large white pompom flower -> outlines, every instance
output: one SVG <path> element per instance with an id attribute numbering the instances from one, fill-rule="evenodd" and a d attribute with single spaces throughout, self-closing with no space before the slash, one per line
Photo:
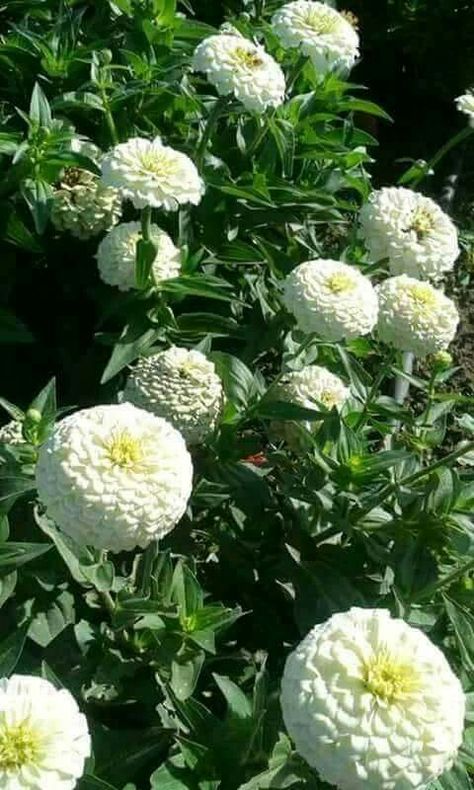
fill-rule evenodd
<path id="1" fill-rule="evenodd" d="M 324 340 L 334 341 L 353 338 L 370 333 L 376 322 L 378 309 L 376 293 L 369 279 L 361 274 L 359 270 L 346 264 L 332 260 L 319 259 L 305 262 L 296 267 L 285 280 L 283 298 L 285 306 L 295 317 L 299 328 L 306 333 L 318 333 Z"/>
<path id="2" fill-rule="evenodd" d="M 98 406 L 80 411 L 61 420 L 40 450 L 36 472 L 36 479 L 39 497 L 46 508 L 47 513 L 61 529 L 78 543 L 116 552 L 145 546 L 155 539 L 160 539 L 174 528 L 184 513 L 191 493 L 193 468 L 183 437 L 166 421 L 128 403 L 117 405 Z"/>
<path id="3" fill-rule="evenodd" d="M 472 90 L 456 98 L 455 102 L 458 110 L 468 116 L 470 126 L 474 126 L 474 91 Z"/>
<path id="4" fill-rule="evenodd" d="M 359 35 L 345 16 L 323 2 L 316 2 L 312 0 L 295 0 L 277 10 L 272 19 L 272 27 L 284 48 L 300 48 L 303 54 L 309 57 L 318 73 L 324 74 L 334 69 L 351 69 L 359 55 Z"/>
<path id="5" fill-rule="evenodd" d="M 215 427 L 223 404 L 223 389 L 221 381 L 216 373 L 214 364 L 199 351 L 173 347 L 140 360 L 132 371 L 124 390 L 124 399 L 136 405 L 168 420 L 183 436 L 190 445 L 203 441 Z"/>
<path id="6" fill-rule="evenodd" d="M 100 277 L 107 284 L 118 287 L 121 292 L 136 288 L 135 268 L 137 244 L 141 237 L 141 226 L 139 222 L 129 222 L 120 224 L 110 231 L 100 243 L 97 252 L 97 260 Z M 155 283 L 178 276 L 180 272 L 180 251 L 173 243 L 168 234 L 153 223 L 150 228 L 152 237 L 157 247 L 157 253 L 151 268 L 151 275 Z"/>
<path id="7" fill-rule="evenodd" d="M 336 408 L 340 409 L 350 396 L 350 391 L 344 384 L 340 378 L 325 368 L 317 365 L 309 365 L 298 371 L 284 373 L 271 389 L 271 399 L 292 403 L 305 408 L 320 410 L 321 404 L 328 409 Z M 276 421 L 271 424 L 271 432 L 276 436 L 281 436 L 293 449 L 297 450 L 305 446 L 305 432 L 300 430 L 300 425 L 307 431 L 316 432 L 322 423 L 318 421 L 308 422 Z"/>
<path id="8" fill-rule="evenodd" d="M 379 317 L 377 327 L 379 337 L 384 342 L 389 343 L 399 350 L 410 352 L 420 357 L 434 354 L 447 348 L 455 336 L 459 319 L 459 315 L 455 305 L 445 294 L 428 283 L 411 278 L 406 275 L 385 279 L 377 288 L 379 303 Z"/>
<path id="9" fill-rule="evenodd" d="M 85 716 L 81 713 L 73 696 L 65 689 L 58 690 L 48 681 L 38 677 L 26 675 L 15 675 L 0 679 L 0 789 L 5 790 L 73 790 L 83 773 L 85 760 L 89 757 L 91 750 L 90 738 Z"/>
<path id="10" fill-rule="evenodd" d="M 12 420 L 0 427 L 0 443 L 2 443 L 14 446 L 20 446 L 25 444 L 25 440 L 23 437 L 22 423 L 16 420 Z"/>
<path id="11" fill-rule="evenodd" d="M 176 211 L 180 205 L 190 203 L 195 205 L 199 204 L 204 193 L 204 184 L 198 173 L 197 168 L 187 155 L 163 144 L 159 136 L 150 141 L 144 138 L 131 138 L 126 142 L 117 145 L 103 157 L 101 164 L 103 184 L 119 189 L 123 197 L 131 200 L 136 209 L 140 209 L 147 206 L 164 208 L 169 211 Z"/>
<path id="12" fill-rule="evenodd" d="M 122 200 L 119 191 L 109 186 L 105 186 L 96 175 L 88 171 L 75 167 L 66 169 L 63 174 L 59 186 L 53 192 L 51 212 L 51 221 L 57 230 L 70 232 L 74 236 L 82 240 L 88 239 L 110 229 L 119 221 L 122 211 Z"/>
<path id="13" fill-rule="evenodd" d="M 284 101 L 285 89 L 285 77 L 278 63 L 260 46 L 238 35 L 222 34 L 208 37 L 199 44 L 194 53 L 192 64 L 194 70 L 206 73 L 209 81 L 221 96 L 233 93 L 247 110 L 262 112 L 268 107 L 277 107 Z"/>
<path id="14" fill-rule="evenodd" d="M 374 261 L 388 258 L 391 273 L 395 275 L 404 274 L 421 279 L 438 279 L 443 273 L 452 269 L 459 254 L 457 231 L 452 221 L 434 201 L 409 189 L 401 187 L 387 187 L 373 192 L 360 212 L 360 222 L 361 232 L 370 255 Z"/>
<path id="15" fill-rule="evenodd" d="M 283 676 L 281 699 L 284 721 L 298 751 L 325 781 L 344 790 L 420 790 L 451 766 L 462 740 L 465 701 L 461 686 L 441 651 L 420 631 L 397 619 L 392 619 L 387 610 L 353 608 L 346 612 L 333 615 L 328 621 L 313 628 L 287 660 Z"/>

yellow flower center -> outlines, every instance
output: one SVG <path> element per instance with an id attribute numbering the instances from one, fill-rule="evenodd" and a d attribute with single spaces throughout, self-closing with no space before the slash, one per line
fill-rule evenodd
<path id="1" fill-rule="evenodd" d="M 322 391 L 318 400 L 329 409 L 333 407 L 338 404 L 338 399 L 337 395 L 333 390 L 329 390 Z"/>
<path id="2" fill-rule="evenodd" d="M 244 67 L 252 70 L 260 67 L 263 63 L 263 61 L 256 52 L 250 51 L 242 47 L 237 47 L 233 52 L 233 58 L 236 64 L 236 65 Z"/>
<path id="3" fill-rule="evenodd" d="M 379 699 L 389 703 L 397 702 L 417 689 L 419 685 L 418 675 L 412 665 L 402 661 L 391 655 L 386 649 L 374 654 L 365 664 L 363 681 L 366 688 L 369 692 Z"/>
<path id="4" fill-rule="evenodd" d="M 7 771 L 16 771 L 28 764 L 34 763 L 38 759 L 41 749 L 41 744 L 39 736 L 25 722 L 0 729 L 0 770 Z"/>
<path id="5" fill-rule="evenodd" d="M 421 239 L 431 232 L 433 225 L 433 217 L 427 209 L 421 208 L 415 209 L 412 219 L 411 224 L 409 229 L 414 231 L 419 239 Z"/>
<path id="6" fill-rule="evenodd" d="M 331 33 L 335 30 L 336 26 L 334 16 L 331 14 L 318 9 L 309 8 L 304 16 L 303 21 L 314 32 L 319 35 Z"/>
<path id="7" fill-rule="evenodd" d="M 409 293 L 413 302 L 413 310 L 415 314 L 421 316 L 427 316 L 436 305 L 437 301 L 436 292 L 435 294 L 428 284 L 419 283 L 415 285 L 411 286 Z"/>
<path id="8" fill-rule="evenodd" d="M 345 292 L 349 292 L 353 290 L 355 286 L 354 280 L 350 275 L 343 272 L 339 272 L 331 275 L 326 279 L 325 284 L 326 286 L 331 292 L 336 294 Z"/>
<path id="9" fill-rule="evenodd" d="M 152 152 L 146 152 L 141 154 L 139 160 L 142 167 L 147 174 L 151 174 L 159 178 L 165 178 L 174 175 L 176 172 L 177 166 L 175 162 L 162 153 Z"/>
<path id="10" fill-rule="evenodd" d="M 126 431 L 122 431 L 113 435 L 110 440 L 106 443 L 106 447 L 107 455 L 114 465 L 118 466 L 124 469 L 129 469 L 135 466 L 142 460 L 142 449 L 139 440 Z"/>

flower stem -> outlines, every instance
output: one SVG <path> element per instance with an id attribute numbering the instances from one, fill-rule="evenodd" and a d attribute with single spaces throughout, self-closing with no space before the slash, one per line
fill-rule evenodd
<path id="1" fill-rule="evenodd" d="M 205 155 L 208 143 L 216 127 L 217 122 L 229 100 L 227 96 L 224 96 L 217 99 L 210 112 L 200 140 L 196 150 L 195 161 L 198 170 L 202 170 Z"/>
<path id="2" fill-rule="evenodd" d="M 146 597 L 150 594 L 151 576 L 156 558 L 158 554 L 158 541 L 152 541 L 144 551 L 142 555 L 141 562 L 139 569 L 137 585 L 137 592 L 142 597 Z"/>
<path id="3" fill-rule="evenodd" d="M 442 578 L 437 582 L 422 590 L 413 596 L 412 603 L 417 602 L 427 597 L 431 597 L 435 594 L 446 588 L 449 588 L 452 584 L 471 570 L 474 569 L 474 558 L 471 559 Z"/>
<path id="4" fill-rule="evenodd" d="M 141 234 L 144 241 L 150 241 L 151 237 L 151 216 L 152 210 L 151 206 L 147 206 L 141 210 Z"/>
<path id="5" fill-rule="evenodd" d="M 411 182 L 410 187 L 414 190 L 444 157 L 447 153 L 474 133 L 474 129 L 469 126 L 467 126 L 447 141 L 436 153 L 423 168 L 422 172 Z"/>
<path id="6" fill-rule="evenodd" d="M 120 142 L 118 133 L 117 129 L 110 107 L 107 94 L 105 88 L 101 87 L 100 89 L 100 93 L 104 110 L 105 117 L 109 132 L 111 140 L 114 146 Z"/>
<path id="7" fill-rule="evenodd" d="M 359 414 L 358 419 L 354 427 L 354 431 L 357 431 L 364 425 L 367 418 L 370 407 L 381 386 L 382 382 L 390 371 L 393 363 L 393 354 L 389 354 L 389 357 L 385 363 L 381 365 L 378 373 L 375 378 L 364 403 L 363 408 Z"/>

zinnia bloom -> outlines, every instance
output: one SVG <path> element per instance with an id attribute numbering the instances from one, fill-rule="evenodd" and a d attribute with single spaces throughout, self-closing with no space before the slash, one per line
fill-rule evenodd
<path id="1" fill-rule="evenodd" d="M 325 781 L 343 790 L 421 790 L 452 765 L 462 740 L 465 700 L 461 685 L 441 652 L 422 632 L 399 619 L 392 619 L 386 610 L 353 608 L 346 612 L 336 614 L 311 630 L 287 660 L 282 683 L 281 699 L 284 721 L 297 750 Z"/>

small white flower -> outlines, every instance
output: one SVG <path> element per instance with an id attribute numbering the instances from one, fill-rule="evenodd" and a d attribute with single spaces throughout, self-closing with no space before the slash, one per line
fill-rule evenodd
<path id="1" fill-rule="evenodd" d="M 470 126 L 474 126 L 474 91 L 471 90 L 456 98 L 455 102 L 458 110 L 468 116 Z"/>
<path id="2" fill-rule="evenodd" d="M 89 757 L 91 750 L 90 738 L 85 716 L 81 713 L 73 696 L 65 689 L 57 690 L 49 681 L 29 675 L 15 675 L 0 680 L 0 790 L 73 790 L 83 773 L 85 760 Z"/>
<path id="3" fill-rule="evenodd" d="M 351 69 L 359 55 L 359 37 L 356 31 L 345 16 L 324 3 L 311 0 L 294 0 L 278 9 L 272 19 L 272 27 L 284 48 L 300 48 L 303 54 L 310 58 L 317 72 L 324 74 L 334 69 Z"/>
<path id="4" fill-rule="evenodd" d="M 190 203 L 195 205 L 199 204 L 204 193 L 204 184 L 194 164 L 188 156 L 183 153 L 162 144 L 160 137 L 155 137 L 152 141 L 142 138 L 133 138 L 116 146 L 104 156 L 101 164 L 102 172 L 102 181 L 105 185 L 119 189 L 123 197 L 131 200 L 136 209 L 140 209 L 147 206 L 161 207 L 169 211 L 177 211 L 180 205 Z"/>
<path id="5" fill-rule="evenodd" d="M 334 260 L 317 259 L 302 263 L 294 269 L 286 279 L 284 286 L 283 300 L 286 307 L 295 317 L 299 328 L 306 333 L 318 333 L 324 340 L 337 341 L 345 338 L 349 339 L 368 334 L 376 324 L 378 308 L 376 293 L 369 279 L 356 268 Z"/>
<path id="6" fill-rule="evenodd" d="M 22 431 L 22 423 L 16 420 L 12 420 L 0 428 L 0 443 L 9 444 L 9 445 L 18 446 L 25 444 Z"/>
<path id="7" fill-rule="evenodd" d="M 276 61 L 260 46 L 240 36 L 222 33 L 208 37 L 199 44 L 194 53 L 192 64 L 194 70 L 204 72 L 210 82 L 221 96 L 233 93 L 249 111 L 263 112 L 267 107 L 277 107 L 284 101 L 285 89 L 285 78 L 282 70 Z"/>
<path id="8" fill-rule="evenodd" d="M 118 287 L 121 292 L 136 288 L 135 267 L 137 243 L 141 237 L 141 226 L 139 222 L 129 222 L 120 224 L 110 231 L 100 243 L 96 254 L 100 277 L 107 284 Z M 156 225 L 151 225 L 151 234 L 157 247 L 157 253 L 151 269 L 151 274 L 155 283 L 179 276 L 180 270 L 180 251 L 173 243 L 169 235 Z"/>
<path id="9" fill-rule="evenodd" d="M 271 389 L 272 399 L 292 403 L 302 407 L 320 411 L 321 404 L 329 410 L 335 407 L 339 410 L 350 396 L 350 391 L 344 384 L 340 378 L 325 368 L 315 365 L 309 365 L 298 371 L 292 371 L 284 374 Z M 299 423 L 291 421 L 274 421 L 271 426 L 272 433 L 285 439 L 292 448 L 296 450 L 306 446 L 305 433 L 300 430 L 300 424 L 307 431 L 316 432 L 322 423 L 317 421 Z"/>
<path id="10" fill-rule="evenodd" d="M 145 546 L 155 539 L 160 539 L 174 528 L 185 511 L 192 487 L 192 463 L 183 438 L 168 422 L 128 403 L 117 405 L 98 406 L 80 411 L 61 420 L 39 452 L 36 475 L 39 498 L 45 506 L 49 517 L 78 544 L 116 552 Z"/>
<path id="11" fill-rule="evenodd" d="M 391 273 L 395 275 L 404 274 L 421 279 L 438 279 L 447 271 L 451 270 L 459 254 L 457 231 L 452 221 L 434 201 L 411 190 L 401 187 L 387 187 L 373 192 L 360 212 L 360 229 L 371 258 L 376 261 L 388 258 Z"/>
<path id="12" fill-rule="evenodd" d="M 455 336 L 459 318 L 456 307 L 452 300 L 430 284 L 403 275 L 386 279 L 377 288 L 379 303 L 379 316 L 377 328 L 380 339 L 400 350 L 414 353 L 416 356 L 423 357 L 446 349 Z"/>
<path id="13" fill-rule="evenodd" d="M 215 427 L 223 404 L 223 389 L 221 381 L 216 373 L 214 364 L 199 351 L 173 347 L 140 360 L 133 370 L 126 384 L 123 396 L 125 400 L 166 419 L 178 430 L 189 444 L 201 443 Z"/>
<path id="14" fill-rule="evenodd" d="M 386 610 L 353 608 L 346 612 L 335 614 L 328 620 L 312 629 L 287 660 L 282 683 L 281 705 L 286 726 L 297 750 L 325 781 L 345 790 L 420 790 L 451 766 L 462 740 L 465 700 L 461 685 L 440 650 L 420 631 L 397 619 L 392 619 Z"/>
<path id="15" fill-rule="evenodd" d="M 74 236 L 82 240 L 91 238 L 105 231 L 109 230 L 119 221 L 122 211 L 122 202 L 120 194 L 116 189 L 104 186 L 96 175 L 88 171 L 77 168 L 67 168 L 64 172 L 59 187 L 54 190 L 51 212 L 51 221 L 57 230 L 70 232 Z"/>

